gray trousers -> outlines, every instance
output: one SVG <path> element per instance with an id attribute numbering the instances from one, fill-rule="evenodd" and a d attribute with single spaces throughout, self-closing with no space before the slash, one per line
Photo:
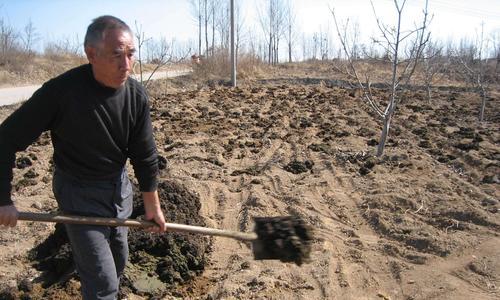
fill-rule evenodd
<path id="1" fill-rule="evenodd" d="M 76 269 L 80 278 L 82 296 L 84 300 L 98 299 L 103 300 L 112 300 L 116 298 L 118 291 L 120 277 L 124 270 L 128 257 L 128 244 L 127 239 L 128 229 L 124 227 L 110 227 L 106 226 L 65 224 L 70 242 Z M 117 179 L 104 181 L 94 181 L 78 179 L 56 168 L 53 181 L 53 191 L 61 211 L 67 214 L 102 217 L 109 217 L 128 218 L 132 211 L 132 200 L 133 196 L 131 183 L 125 171 Z"/>

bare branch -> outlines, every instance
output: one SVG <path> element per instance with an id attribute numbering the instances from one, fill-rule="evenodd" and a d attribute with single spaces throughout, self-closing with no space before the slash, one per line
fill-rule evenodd
<path id="1" fill-rule="evenodd" d="M 350 68 L 359 86 L 363 92 L 363 97 L 380 117 L 383 117 L 383 113 L 378 106 L 373 100 L 371 96 L 371 92 L 364 86 L 359 77 L 350 55 L 344 33 L 344 37 L 341 35 L 334 9 L 330 8 L 333 17 L 337 32 L 339 38 L 344 51 L 347 58 L 349 68 Z"/>
<path id="2" fill-rule="evenodd" d="M 387 35 L 387 33 L 391 33 L 392 34 L 380 21 L 379 17 L 378 17 L 372 0 L 370 0 L 371 6 L 376 19 L 377 25 L 384 38 L 387 42 L 390 47 L 391 47 L 392 51 L 395 51 L 395 48 L 392 42 L 393 39 L 390 39 Z M 396 4 L 398 2 L 395 0 Z"/>

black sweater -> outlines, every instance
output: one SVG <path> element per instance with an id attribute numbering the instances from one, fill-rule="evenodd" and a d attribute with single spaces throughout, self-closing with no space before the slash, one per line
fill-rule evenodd
<path id="1" fill-rule="evenodd" d="M 142 86 L 130 77 L 120 89 L 113 89 L 102 86 L 94 78 L 90 65 L 83 65 L 67 72 L 47 82 L 26 102 L 0 125 L 0 206 L 11 204 L 11 191 L 12 171 L 15 161 L 15 153 L 24 150 L 40 136 L 42 132 L 50 130 L 54 151 L 54 162 L 57 168 L 77 178 L 88 180 L 107 180 L 119 177 L 127 159 L 130 157 L 141 191 L 155 191 L 157 183 L 158 161 L 153 135 L 147 96 Z"/>

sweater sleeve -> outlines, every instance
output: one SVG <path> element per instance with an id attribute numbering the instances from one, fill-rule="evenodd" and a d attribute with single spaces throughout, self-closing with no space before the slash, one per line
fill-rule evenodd
<path id="1" fill-rule="evenodd" d="M 21 107 L 11 114 L 0 126 L 0 206 L 3 206 L 12 204 L 11 194 L 13 173 L 13 169 L 15 162 L 16 152 L 24 150 L 39 137 L 41 133 L 49 129 L 57 113 L 57 102 L 54 96 L 54 90 L 50 82 L 45 84 L 33 94 L 29 100 L 23 103 Z"/>
<path id="2" fill-rule="evenodd" d="M 145 93 L 142 94 L 141 104 L 137 112 L 137 118 L 129 140 L 128 151 L 131 162 L 134 169 L 135 175 L 139 183 L 140 190 L 143 192 L 148 192 L 155 191 L 157 187 L 158 161 L 158 156 L 156 146 L 153 135 L 152 125 L 147 97 Z"/>

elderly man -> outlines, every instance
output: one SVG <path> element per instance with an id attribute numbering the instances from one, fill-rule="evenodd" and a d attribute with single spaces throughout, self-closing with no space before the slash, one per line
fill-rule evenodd
<path id="1" fill-rule="evenodd" d="M 12 168 L 14 164 L 16 152 L 24 150 L 45 131 L 50 130 L 54 149 L 54 162 L 53 191 L 61 211 L 65 213 L 90 216 L 128 218 L 132 210 L 132 189 L 125 167 L 126 159 L 130 159 L 142 193 L 145 210 L 145 218 L 159 224 L 153 231 L 165 232 L 165 221 L 156 189 L 157 185 L 158 157 L 153 137 L 146 92 L 138 82 L 129 78 L 135 51 L 132 31 L 124 22 L 114 16 L 100 16 L 89 25 L 85 38 L 84 47 L 89 64 L 78 67 L 48 81 L 26 102 L 0 125 L 0 225 L 15 226 L 19 214 L 11 199 Z M 83 299 L 115 299 L 118 291 L 119 281 L 128 257 L 127 228 L 86 225 L 65 225 L 72 248 L 76 268 L 80 277 Z"/>

